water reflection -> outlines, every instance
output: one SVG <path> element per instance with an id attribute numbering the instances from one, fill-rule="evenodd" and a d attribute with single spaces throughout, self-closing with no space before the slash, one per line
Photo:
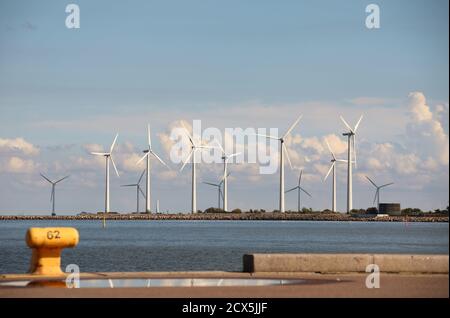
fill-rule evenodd
<path id="1" fill-rule="evenodd" d="M 158 279 L 152 278 L 150 279 L 82 279 L 79 283 L 79 288 L 139 288 L 162 287 L 206 287 L 211 286 L 215 287 L 230 286 L 261 286 L 303 284 L 305 280 L 293 279 L 252 279 L 230 278 L 168 278 Z M 0 287 L 40 287 L 63 288 L 67 287 L 65 281 L 50 280 L 46 281 L 42 280 L 30 281 L 6 282 L 0 283 Z"/>

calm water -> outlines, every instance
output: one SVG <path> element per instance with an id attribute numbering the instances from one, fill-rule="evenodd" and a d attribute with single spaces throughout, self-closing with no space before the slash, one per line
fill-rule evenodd
<path id="1" fill-rule="evenodd" d="M 24 240 L 27 227 L 70 226 L 77 228 L 80 234 L 80 242 L 76 248 L 64 250 L 62 259 L 63 270 L 70 263 L 78 264 L 82 272 L 101 271 L 133 271 L 212 270 L 242 271 L 242 255 L 246 253 L 265 252 L 319 253 L 334 252 L 369 253 L 386 253 L 449 254 L 449 230 L 448 223 L 424 223 L 344 222 L 278 221 L 108 221 L 106 229 L 102 229 L 100 221 L 0 221 L 0 273 L 19 273 L 27 271 L 31 253 Z"/>

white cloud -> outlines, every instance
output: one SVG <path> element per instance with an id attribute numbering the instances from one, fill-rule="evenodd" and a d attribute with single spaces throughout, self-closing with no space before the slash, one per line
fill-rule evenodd
<path id="1" fill-rule="evenodd" d="M 144 170 L 145 169 L 145 165 L 146 159 L 142 160 L 138 165 L 137 163 L 141 158 L 141 156 L 135 153 L 132 153 L 126 156 L 121 156 L 122 158 L 120 162 L 124 170 L 129 171 L 135 171 L 135 172 Z"/>
<path id="2" fill-rule="evenodd" d="M 424 94 L 420 92 L 414 92 L 409 94 L 408 103 L 409 114 L 411 119 L 407 126 L 408 147 L 413 151 L 421 156 L 424 161 L 430 156 L 434 158 L 442 165 L 449 165 L 449 138 L 443 127 L 438 119 L 439 115 L 433 114 L 426 102 Z M 438 108 L 441 112 L 445 110 Z"/>
<path id="3" fill-rule="evenodd" d="M 7 152 L 20 152 L 23 154 L 27 155 L 34 156 L 39 154 L 39 149 L 35 146 L 24 139 L 22 138 L 8 139 L 4 139 L 0 138 L 0 153 Z"/>
<path id="4" fill-rule="evenodd" d="M 423 121 L 428 121 L 432 120 L 433 116 L 432 112 L 431 112 L 429 107 L 426 103 L 426 99 L 423 93 L 419 92 L 411 92 L 408 96 L 408 104 L 410 113 L 414 121 L 418 122 Z"/>
<path id="5" fill-rule="evenodd" d="M 30 173 L 35 172 L 38 165 L 32 160 L 30 159 L 22 159 L 18 157 L 14 156 L 11 156 L 7 161 L 2 164 L 3 168 L 1 170 L 5 172 L 16 173 Z"/>
<path id="6" fill-rule="evenodd" d="M 327 140 L 331 148 L 335 155 L 339 155 L 343 154 L 347 152 L 347 141 L 335 134 L 330 134 L 323 137 L 323 142 L 326 146 L 325 138 Z"/>

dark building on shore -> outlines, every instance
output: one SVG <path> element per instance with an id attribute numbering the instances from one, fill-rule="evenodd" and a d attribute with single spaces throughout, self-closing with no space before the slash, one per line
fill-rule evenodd
<path id="1" fill-rule="evenodd" d="M 380 203 L 379 205 L 379 209 L 378 213 L 381 214 L 386 214 L 390 215 L 397 216 L 401 215 L 401 207 L 400 203 Z"/>

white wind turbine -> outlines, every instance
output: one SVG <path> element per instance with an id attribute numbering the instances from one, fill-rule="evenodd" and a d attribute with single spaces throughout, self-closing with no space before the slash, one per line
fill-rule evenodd
<path id="1" fill-rule="evenodd" d="M 110 208 L 109 187 L 109 164 L 111 160 L 111 164 L 112 163 L 117 176 L 119 177 L 119 174 L 116 166 L 112 157 L 112 152 L 114 148 L 116 141 L 118 137 L 118 133 L 116 135 L 112 144 L 111 143 L 110 151 L 108 152 L 91 152 L 91 154 L 99 156 L 104 156 L 105 158 L 106 170 L 106 175 L 105 196 L 105 213 L 106 213 L 110 212 Z"/>
<path id="2" fill-rule="evenodd" d="M 139 197 L 141 193 L 144 198 L 146 197 L 144 192 L 142 190 L 140 186 L 140 183 L 145 172 L 145 169 L 140 176 L 140 177 L 137 183 L 135 184 L 128 184 L 120 186 L 122 187 L 136 187 L 137 197 L 136 196 L 137 202 L 137 207 L 136 212 L 139 213 Z"/>
<path id="3" fill-rule="evenodd" d="M 181 172 L 192 156 L 192 185 L 191 208 L 191 212 L 196 214 L 197 210 L 196 186 L 196 152 L 200 150 L 207 149 L 211 149 L 212 147 L 202 145 L 201 139 L 199 143 L 200 144 L 195 143 L 193 137 L 186 128 L 182 122 L 182 125 L 187 136 L 191 144 L 191 150 L 185 160 L 180 170 L 180 172 Z"/>
<path id="4" fill-rule="evenodd" d="M 151 174 L 150 163 L 150 154 L 154 156 L 159 162 L 168 168 L 167 164 L 153 151 L 152 147 L 151 138 L 151 133 L 150 126 L 148 123 L 148 148 L 144 150 L 143 149 L 144 155 L 137 163 L 138 165 L 143 159 L 147 158 L 146 177 L 146 212 L 149 213 L 151 212 L 151 202 L 150 181 Z"/>
<path id="5" fill-rule="evenodd" d="M 285 200 L 284 195 L 285 197 L 284 184 L 284 152 L 286 152 L 287 159 L 292 170 L 292 166 L 287 149 L 284 143 L 285 139 L 290 133 L 300 120 L 302 116 L 301 114 L 296 120 L 289 128 L 286 132 L 282 137 L 259 134 L 255 134 L 258 136 L 262 136 L 268 138 L 277 140 L 280 142 L 279 153 L 279 159 L 280 177 L 279 200 L 279 208 L 280 212 L 285 212 Z"/>
<path id="6" fill-rule="evenodd" d="M 223 180 L 222 178 L 223 186 L 223 209 L 226 213 L 228 210 L 228 179 L 229 173 L 227 173 L 227 171 L 228 161 L 232 158 L 237 156 L 241 154 L 239 151 L 239 153 L 227 154 L 224 149 L 219 142 L 216 141 L 216 143 L 219 147 L 222 153 L 222 157 L 221 158 L 223 161 L 224 168 L 223 171 Z"/>
<path id="7" fill-rule="evenodd" d="M 55 190 L 56 184 L 68 178 L 70 176 L 66 176 L 56 181 L 52 181 L 44 175 L 41 172 L 40 174 L 41 176 L 52 185 L 51 195 L 50 200 L 52 203 L 52 216 L 54 216 L 56 215 L 55 210 Z"/>
<path id="8" fill-rule="evenodd" d="M 336 178 L 337 174 L 336 169 L 336 162 L 347 162 L 347 160 L 341 159 L 337 159 L 328 142 L 326 138 L 325 140 L 328 148 L 332 156 L 331 163 L 332 163 L 324 179 L 324 182 L 332 171 L 333 172 L 332 189 L 332 211 L 336 213 L 337 208 L 336 207 Z"/>
<path id="9" fill-rule="evenodd" d="M 379 213 L 380 197 L 380 190 L 383 188 L 391 185 L 394 184 L 393 182 L 389 183 L 379 186 L 377 186 L 367 175 L 366 177 L 369 181 L 376 189 L 375 196 L 373 202 L 373 203 L 377 202 L 377 210 Z"/>
<path id="10" fill-rule="evenodd" d="M 363 117 L 362 114 L 354 128 L 349 125 L 341 115 L 340 118 L 344 124 L 348 128 L 348 132 L 342 134 L 348 137 L 348 156 L 347 163 L 348 167 L 347 176 L 347 213 L 350 213 L 353 208 L 352 205 L 353 200 L 352 199 L 352 163 L 355 163 L 356 168 L 356 132 L 361 121 Z M 353 162 L 352 160 L 353 157 Z"/>
<path id="11" fill-rule="evenodd" d="M 302 191 L 310 197 L 312 197 L 306 190 L 301 187 L 301 183 L 303 170 L 301 170 L 300 173 L 298 181 L 298 185 L 297 186 L 290 189 L 285 192 L 287 193 L 297 189 L 298 191 L 298 212 L 300 212 L 301 208 L 301 191 Z"/>

